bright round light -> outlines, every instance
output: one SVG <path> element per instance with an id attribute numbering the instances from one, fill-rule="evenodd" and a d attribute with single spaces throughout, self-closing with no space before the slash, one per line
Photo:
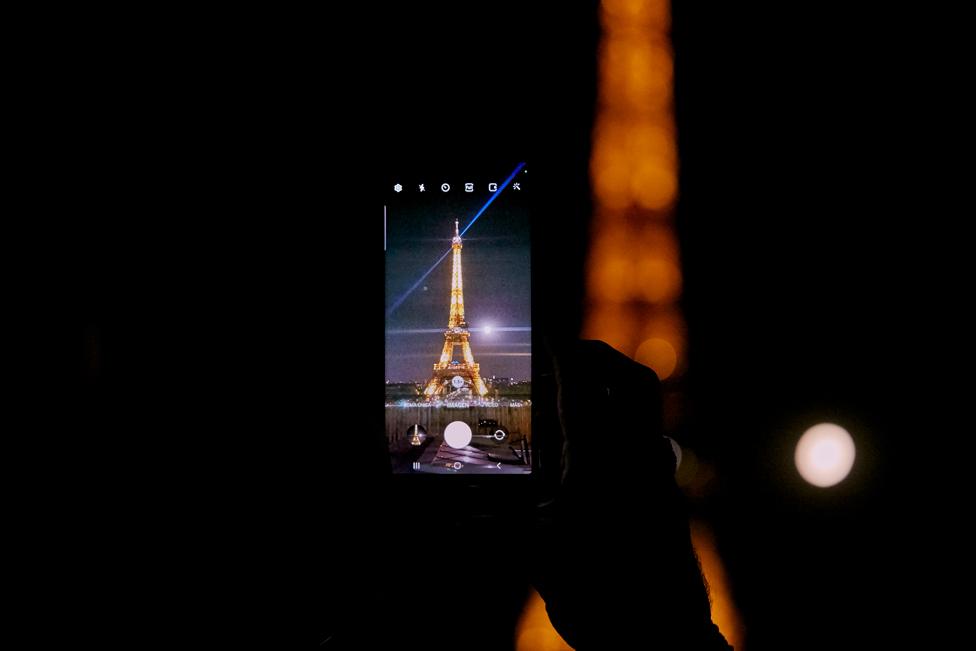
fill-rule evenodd
<path id="1" fill-rule="evenodd" d="M 823 423 L 810 428 L 800 438 L 795 449 L 795 462 L 799 473 L 808 483 L 821 487 L 833 486 L 846 478 L 852 468 L 855 457 L 855 445 L 849 433 L 840 426 L 830 423 Z"/>
<path id="2" fill-rule="evenodd" d="M 678 362 L 676 350 L 669 341 L 659 338 L 650 338 L 641 343 L 633 357 L 636 361 L 653 369 L 660 380 L 666 380 L 674 371 Z"/>
<path id="3" fill-rule="evenodd" d="M 447 425 L 444 431 L 444 439 L 452 448 L 459 449 L 466 447 L 472 441 L 472 430 L 467 424 L 461 421 L 453 421 Z"/>
<path id="4" fill-rule="evenodd" d="M 490 325 L 486 325 L 485 327 L 484 325 L 483 332 L 486 334 L 491 334 L 492 330 L 492 328 Z"/>

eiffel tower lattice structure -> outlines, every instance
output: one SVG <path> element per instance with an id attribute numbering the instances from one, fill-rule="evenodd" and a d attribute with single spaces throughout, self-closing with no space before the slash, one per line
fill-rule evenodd
<path id="1" fill-rule="evenodd" d="M 475 362 L 470 345 L 470 332 L 465 320 L 461 255 L 462 249 L 462 240 L 459 233 L 459 222 L 455 219 L 455 234 L 452 240 L 452 280 L 449 323 L 444 333 L 445 339 L 444 346 L 438 362 L 433 365 L 433 373 L 424 390 L 424 394 L 428 399 L 441 398 L 449 399 L 455 397 L 484 397 L 488 391 L 480 375 L 479 364 Z M 461 347 L 461 360 L 455 360 L 454 356 L 456 347 Z"/>

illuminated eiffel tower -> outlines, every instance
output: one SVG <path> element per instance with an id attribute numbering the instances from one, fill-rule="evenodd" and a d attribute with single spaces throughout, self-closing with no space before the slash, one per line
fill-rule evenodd
<path id="1" fill-rule="evenodd" d="M 487 389 L 479 373 L 479 364 L 474 361 L 469 341 L 470 333 L 465 322 L 461 257 L 462 242 L 458 229 L 458 221 L 455 219 L 455 235 L 452 241 L 452 282 L 449 323 L 445 334 L 445 343 L 439 361 L 433 365 L 433 375 L 426 385 L 424 395 L 430 398 L 452 394 L 472 394 L 478 397 L 482 397 L 487 394 Z M 454 350 L 457 345 L 461 347 L 463 361 L 454 360 Z"/>

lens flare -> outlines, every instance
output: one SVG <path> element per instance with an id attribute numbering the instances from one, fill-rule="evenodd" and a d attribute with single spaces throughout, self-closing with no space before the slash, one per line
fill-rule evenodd
<path id="1" fill-rule="evenodd" d="M 795 449 L 795 464 L 800 475 L 812 485 L 820 487 L 829 487 L 837 484 L 845 479 L 851 470 L 855 459 L 855 447 L 852 437 L 843 427 L 830 423 L 823 423 L 810 428 L 800 438 Z"/>

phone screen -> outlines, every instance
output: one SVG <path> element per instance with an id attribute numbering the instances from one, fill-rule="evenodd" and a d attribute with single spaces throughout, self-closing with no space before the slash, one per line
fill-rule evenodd
<path id="1" fill-rule="evenodd" d="M 460 167 L 452 170 L 396 169 L 388 187 L 384 209 L 385 301 L 385 427 L 393 471 L 398 474 L 467 474 L 522 475 L 532 473 L 532 350 L 529 193 L 531 184 L 526 162 L 503 166 L 489 165 Z"/>

